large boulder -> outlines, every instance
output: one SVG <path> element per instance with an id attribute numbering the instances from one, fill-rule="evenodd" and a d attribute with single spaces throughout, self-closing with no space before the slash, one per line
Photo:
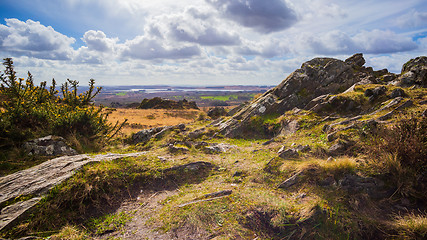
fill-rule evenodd
<path id="1" fill-rule="evenodd" d="M 415 85 L 422 87 L 427 87 L 427 58 L 426 56 L 422 56 L 414 59 L 412 59 L 403 65 L 402 69 L 401 74 L 395 84 L 400 86 L 407 87 Z"/>
<path id="2" fill-rule="evenodd" d="M 363 67 L 364 61 L 362 54 L 357 54 L 344 61 L 331 58 L 316 58 L 304 63 L 301 67 L 289 75 L 284 81 L 274 88 L 269 90 L 260 97 L 247 105 L 229 119 L 218 124 L 222 134 L 228 137 L 234 137 L 241 136 L 243 130 L 253 116 L 262 115 L 276 114 L 280 115 L 294 108 L 299 108 L 303 109 L 311 100 L 319 96 L 327 94 L 336 94 L 344 91 L 356 83 L 365 79 L 375 79 L 373 73 L 372 68 L 367 68 Z"/>

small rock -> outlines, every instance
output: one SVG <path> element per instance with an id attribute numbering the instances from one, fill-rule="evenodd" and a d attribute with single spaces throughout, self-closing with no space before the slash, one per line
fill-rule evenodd
<path id="1" fill-rule="evenodd" d="M 322 132 L 326 133 L 330 131 L 331 130 L 331 126 L 327 124 L 325 124 L 322 129 Z"/>
<path id="2" fill-rule="evenodd" d="M 394 74 L 388 73 L 390 74 L 385 74 L 383 77 L 383 81 L 387 83 L 388 82 L 390 82 L 396 79 L 396 75 Z"/>
<path id="3" fill-rule="evenodd" d="M 207 142 L 201 141 L 203 142 L 198 142 L 194 144 L 195 148 L 198 149 L 202 148 L 209 145 Z"/>
<path id="4" fill-rule="evenodd" d="M 373 89 L 373 91 L 374 95 L 379 96 L 383 94 L 387 91 L 387 88 L 384 86 L 380 86 Z"/>
<path id="5" fill-rule="evenodd" d="M 65 139 L 61 137 L 49 135 L 45 137 L 32 140 L 24 143 L 24 148 L 28 155 L 32 155 L 53 156 L 57 156 L 61 155 L 62 156 L 66 155 L 70 156 L 78 154 L 76 150 L 73 149 L 65 144 Z"/>
<path id="6" fill-rule="evenodd" d="M 178 147 L 173 144 L 169 144 L 168 147 L 168 149 L 171 153 L 184 152 L 182 153 L 187 152 L 190 150 L 188 148 L 184 147 Z"/>
<path id="7" fill-rule="evenodd" d="M 300 181 L 302 173 L 302 171 L 300 171 L 298 172 L 291 177 L 286 180 L 280 184 L 279 184 L 278 188 L 288 188 L 296 184 Z"/>
<path id="8" fill-rule="evenodd" d="M 261 144 L 263 145 L 266 146 L 264 145 L 269 145 L 271 143 L 275 141 L 275 139 L 273 138 Z"/>
<path id="9" fill-rule="evenodd" d="M 331 146 L 328 150 L 329 155 L 334 156 L 336 156 L 344 154 L 349 147 L 349 143 L 345 142 L 339 142 Z"/>
<path id="10" fill-rule="evenodd" d="M 401 105 L 394 110 L 401 110 L 405 108 L 409 107 L 413 105 L 413 101 L 412 100 L 408 100 Z"/>
<path id="11" fill-rule="evenodd" d="M 397 89 L 394 89 L 390 95 L 390 98 L 403 97 L 406 95 L 403 89 L 399 88 L 395 88 Z"/>
<path id="12" fill-rule="evenodd" d="M 311 150 L 311 147 L 308 145 L 298 145 L 295 149 L 299 152 L 307 152 Z"/>
<path id="13" fill-rule="evenodd" d="M 297 150 L 293 149 L 286 149 L 286 148 L 284 145 L 278 152 L 280 158 L 281 158 L 285 159 L 298 157 L 298 155 L 299 155 Z"/>
<path id="14" fill-rule="evenodd" d="M 373 89 L 369 89 L 365 90 L 364 95 L 367 97 L 369 97 L 369 101 L 373 101 L 379 96 L 384 94 L 387 90 L 388 89 L 384 86 L 380 86 Z"/>
<path id="15" fill-rule="evenodd" d="M 369 97 L 373 96 L 374 94 L 372 89 L 366 89 L 364 93 L 364 96 Z"/>
<path id="16" fill-rule="evenodd" d="M 384 121 L 390 119 L 394 114 L 394 110 L 393 110 L 389 112 L 384 115 L 381 116 L 376 119 L 379 121 Z"/>
<path id="17" fill-rule="evenodd" d="M 196 129 L 195 131 L 188 133 L 188 137 L 191 139 L 196 139 L 202 136 L 204 133 L 206 129 L 204 128 L 199 128 L 201 129 Z"/>
<path id="18" fill-rule="evenodd" d="M 155 127 L 157 128 L 145 129 L 140 131 L 132 135 L 132 142 L 135 144 L 139 143 L 143 143 L 149 141 L 154 134 L 158 133 L 164 129 L 166 127 Z"/>
<path id="19" fill-rule="evenodd" d="M 387 191 L 383 191 L 384 186 L 384 182 L 374 178 L 358 176 L 358 175 L 347 174 L 343 178 L 338 181 L 338 185 L 342 188 L 348 191 L 353 193 L 358 192 L 367 192 L 370 197 L 378 199 L 381 198 L 387 197 L 388 193 Z"/>
<path id="20" fill-rule="evenodd" d="M 302 199 L 306 197 L 308 195 L 306 193 L 302 193 L 295 198 L 300 199 Z"/>
<path id="21" fill-rule="evenodd" d="M 230 145 L 222 143 L 217 143 L 219 144 L 212 144 L 204 147 L 204 151 L 209 154 L 215 154 L 227 152 L 229 150 L 233 148 L 235 148 L 235 146 Z"/>

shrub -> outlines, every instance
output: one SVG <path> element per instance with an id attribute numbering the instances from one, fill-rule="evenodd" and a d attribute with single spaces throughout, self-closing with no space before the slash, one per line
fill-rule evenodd
<path id="1" fill-rule="evenodd" d="M 17 77 L 13 66 L 13 62 L 11 58 L 5 58 L 3 64 L 6 69 L 0 76 L 0 110 L 0 147 L 10 147 L 20 143 L 25 140 L 43 135 L 53 134 L 62 136 L 66 138 L 74 135 L 78 138 L 90 139 L 92 143 L 102 143 L 108 140 L 118 132 L 123 124 L 116 123 L 115 126 L 107 122 L 107 113 L 103 113 L 103 107 L 95 107 L 92 102 L 93 98 L 101 91 L 101 88 L 94 88 L 95 80 L 91 79 L 89 83 L 89 91 L 78 94 L 78 81 L 68 79 L 66 83 L 62 84 L 61 89 L 62 97 L 56 89 L 56 83 L 53 78 L 50 88 L 46 87 L 46 82 L 42 82 L 39 86 L 34 85 L 33 78 L 29 72 L 26 80 Z"/>
<path id="2" fill-rule="evenodd" d="M 368 136 L 366 143 L 366 148 L 371 159 L 368 162 L 368 166 L 375 172 L 388 176 L 388 180 L 397 187 L 397 192 L 404 196 L 410 196 L 419 199 L 427 199 L 427 117 L 420 117 L 412 116 L 408 118 L 402 119 L 394 125 L 390 127 L 383 126 L 379 127 Z"/>

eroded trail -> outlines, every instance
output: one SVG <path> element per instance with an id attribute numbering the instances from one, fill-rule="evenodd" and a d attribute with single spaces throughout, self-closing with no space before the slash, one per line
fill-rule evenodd
<path id="1" fill-rule="evenodd" d="M 165 233 L 156 230 L 157 226 L 153 223 L 149 221 L 151 217 L 161 210 L 163 201 L 164 201 L 169 197 L 178 194 L 178 190 L 165 190 L 156 192 L 152 191 L 148 192 L 143 192 L 135 199 L 128 200 L 122 203 L 121 207 L 117 210 L 116 214 L 124 213 L 129 215 L 133 218 L 119 229 L 113 232 L 104 234 L 94 239 L 108 239 L 115 238 L 139 240 L 140 239 L 158 239 L 160 240 L 175 239 L 170 233 Z"/>

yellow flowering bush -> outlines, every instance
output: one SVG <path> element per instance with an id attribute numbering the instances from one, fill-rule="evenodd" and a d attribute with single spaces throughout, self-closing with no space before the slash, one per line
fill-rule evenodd
<path id="1" fill-rule="evenodd" d="M 33 78 L 29 72 L 26 80 L 17 77 L 13 67 L 13 61 L 9 58 L 5 58 L 3 64 L 6 69 L 0 76 L 0 147 L 11 146 L 33 137 L 50 134 L 59 135 L 66 138 L 71 135 L 80 138 L 84 138 L 91 139 L 91 141 L 98 140 L 102 142 L 111 138 L 118 132 L 123 124 L 117 123 L 113 125 L 107 122 L 107 114 L 103 113 L 102 107 L 95 107 L 92 101 L 95 96 L 100 92 L 102 88 L 94 88 L 95 80 L 91 79 L 89 83 L 89 90 L 82 93 L 78 93 L 78 81 L 70 80 L 68 78 L 66 83 L 62 84 L 60 94 L 56 89 L 56 83 L 53 78 L 51 86 L 47 89 L 47 83 L 43 82 L 38 86 L 34 85 Z"/>

